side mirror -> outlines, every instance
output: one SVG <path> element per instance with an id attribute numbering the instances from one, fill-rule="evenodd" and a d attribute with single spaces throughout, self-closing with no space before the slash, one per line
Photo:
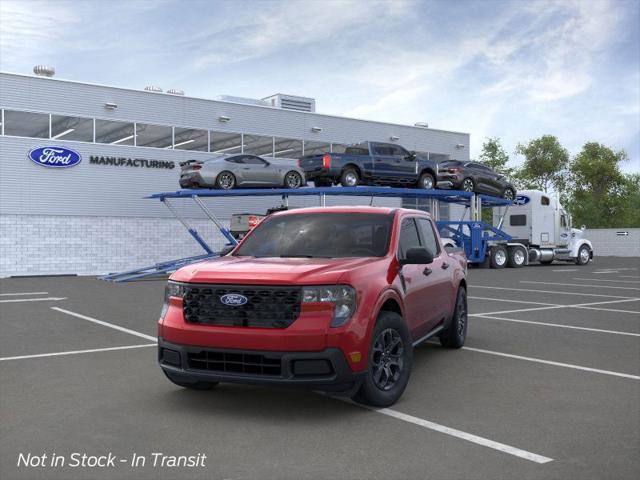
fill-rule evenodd
<path id="1" fill-rule="evenodd" d="M 415 264 L 429 264 L 433 263 L 434 257 L 433 253 L 427 248 L 421 247 L 414 247 L 407 250 L 405 259 L 400 260 L 400 265 Z"/>
<path id="2" fill-rule="evenodd" d="M 411 161 L 415 159 L 416 157 L 416 152 L 414 151 L 410 151 L 405 157 L 406 160 L 410 160 Z"/>
<path id="3" fill-rule="evenodd" d="M 584 230 L 582 231 L 586 230 L 586 225 L 582 225 L 581 228 L 581 230 Z"/>
<path id="4" fill-rule="evenodd" d="M 219 256 L 225 256 L 229 254 L 235 247 L 235 245 L 225 245 L 219 252 Z"/>

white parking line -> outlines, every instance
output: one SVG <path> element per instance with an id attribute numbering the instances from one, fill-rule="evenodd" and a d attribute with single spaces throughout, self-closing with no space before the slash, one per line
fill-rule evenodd
<path id="1" fill-rule="evenodd" d="M 0 303 L 13 303 L 26 302 L 49 301 L 56 301 L 65 300 L 68 298 L 64 297 L 47 297 L 45 298 L 33 298 L 25 299 L 27 298 L 17 299 L 12 299 L 0 300 Z"/>
<path id="2" fill-rule="evenodd" d="M 594 310 L 619 313 L 634 314 L 640 314 L 640 311 L 631 310 L 613 309 L 608 309 L 595 307 L 585 306 L 577 306 L 574 308 L 593 310 Z"/>
<path id="3" fill-rule="evenodd" d="M 596 281 L 603 282 L 626 283 L 640 283 L 640 281 L 636 280 L 617 280 L 603 279 L 599 279 Z M 590 281 L 594 279 L 584 278 L 574 277 L 571 279 L 576 280 L 585 280 Z"/>
<path id="4" fill-rule="evenodd" d="M 71 311 L 56 307 L 51 307 L 51 309 L 69 315 L 91 322 L 101 325 L 136 336 L 152 341 L 157 341 L 156 337 L 155 337 L 123 327 L 113 324 L 80 314 Z"/>
<path id="5" fill-rule="evenodd" d="M 537 463 L 542 464 L 553 461 L 553 459 L 501 443 L 482 437 L 426 420 L 391 409 L 387 408 L 375 408 L 349 402 L 357 406 L 416 425 L 486 447 Z"/>
<path id="6" fill-rule="evenodd" d="M 554 269 L 553 272 L 571 272 L 578 271 L 581 269 Z"/>
<path id="7" fill-rule="evenodd" d="M 497 320 L 518 323 L 530 324 L 544 326 L 563 328 L 580 330 L 592 332 L 622 335 L 640 337 L 640 333 L 625 332 L 601 329 L 592 328 L 550 323 L 524 320 L 507 318 L 476 314 L 471 314 L 468 316 L 479 318 Z"/>
<path id="8" fill-rule="evenodd" d="M 26 359 L 46 357 L 60 356 L 80 354 L 89 353 L 111 351 L 131 349 L 150 347 L 155 347 L 158 345 L 155 343 L 151 344 L 131 345 L 129 346 L 113 347 L 93 349 L 70 351 L 49 353 L 43 354 L 26 355 L 20 356 L 6 357 L 0 358 L 0 361 L 5 361 Z"/>
<path id="9" fill-rule="evenodd" d="M 572 292 L 550 291 L 546 290 L 526 289 L 522 288 L 500 287 L 493 286 L 475 285 L 476 284 L 468 286 L 471 289 L 480 288 L 522 292 L 533 293 L 547 293 L 552 294 L 573 295 L 577 296 L 598 297 L 614 298 L 625 299 L 636 299 L 636 297 L 621 296 L 605 294 L 583 293 L 576 292 Z"/>
<path id="10" fill-rule="evenodd" d="M 610 288 L 622 290 L 640 290 L 640 288 L 636 287 L 625 287 L 606 285 L 579 284 L 569 283 L 556 283 L 552 282 L 530 281 L 522 281 L 521 279 L 520 283 L 535 284 L 551 285 L 568 286 L 582 287 L 595 288 Z"/>
<path id="11" fill-rule="evenodd" d="M 634 275 L 622 275 L 618 277 L 622 278 L 640 278 L 640 276 Z"/>
<path id="12" fill-rule="evenodd" d="M 611 312 L 640 313 L 636 311 L 611 309 L 595 307 L 593 305 L 599 305 L 616 303 L 633 302 L 640 301 L 640 298 L 631 298 L 629 299 L 623 299 L 606 301 L 564 305 L 556 304 L 548 304 L 549 306 L 530 308 L 506 310 L 481 313 L 477 313 L 472 315 L 488 315 L 512 313 L 537 311 L 553 309 L 568 308 L 583 308 Z"/>
<path id="13" fill-rule="evenodd" d="M 557 306 L 557 304 L 539 302 L 518 300 L 504 299 L 486 297 L 468 296 L 467 299 L 483 300 L 487 300 L 501 302 L 514 303 L 529 304 L 538 305 L 553 306 Z"/>
<path id="14" fill-rule="evenodd" d="M 47 295 L 50 293 L 48 292 L 22 292 L 18 293 L 0 293 L 0 296 L 17 296 L 36 295 Z"/>
<path id="15" fill-rule="evenodd" d="M 475 352 L 527 361 L 544 364 L 577 370 L 608 375 L 636 380 L 640 380 L 640 376 L 633 375 L 619 372 L 597 369 L 583 366 L 552 361 L 536 358 L 517 355 L 481 349 L 469 347 L 462 347 L 462 349 Z"/>

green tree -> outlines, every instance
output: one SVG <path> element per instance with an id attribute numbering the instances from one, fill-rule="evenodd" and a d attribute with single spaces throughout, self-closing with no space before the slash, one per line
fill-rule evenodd
<path id="1" fill-rule="evenodd" d="M 569 168 L 567 199 L 567 207 L 572 214 L 576 225 L 584 224 L 592 228 L 628 227 L 640 225 L 640 175 L 624 175 L 620 169 L 620 163 L 628 159 L 624 150 L 617 151 L 596 142 L 588 142 L 583 147 L 579 154 L 572 159 Z"/>
<path id="2" fill-rule="evenodd" d="M 482 152 L 479 157 L 480 162 L 486 166 L 506 176 L 511 176 L 515 172 L 513 168 L 507 166 L 510 159 L 509 156 L 504 149 L 499 138 L 495 137 L 487 138 L 482 147 Z"/>
<path id="3" fill-rule="evenodd" d="M 516 148 L 516 153 L 525 156 L 524 163 L 517 173 L 516 177 L 519 187 L 540 189 L 547 193 L 552 186 L 556 192 L 561 192 L 565 187 L 565 175 L 567 166 L 569 162 L 569 152 L 563 148 L 556 137 L 551 135 L 544 135 L 539 138 L 531 140 L 526 144 L 519 144 Z"/>

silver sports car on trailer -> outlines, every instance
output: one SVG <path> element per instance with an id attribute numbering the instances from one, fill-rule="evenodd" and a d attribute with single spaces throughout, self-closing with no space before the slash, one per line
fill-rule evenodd
<path id="1" fill-rule="evenodd" d="M 229 189 L 239 187 L 274 187 L 297 188 L 306 185 L 305 174 L 294 159 L 272 158 L 266 159 L 258 156 L 246 154 L 220 155 L 207 161 L 191 160 L 180 163 L 181 168 L 180 183 L 181 188 L 212 188 Z"/>

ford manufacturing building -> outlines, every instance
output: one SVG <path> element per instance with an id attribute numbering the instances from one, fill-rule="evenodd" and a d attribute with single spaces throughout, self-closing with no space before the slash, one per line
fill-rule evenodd
<path id="1" fill-rule="evenodd" d="M 184 228 L 159 201 L 143 198 L 153 193 L 179 190 L 179 161 L 210 158 L 213 153 L 243 153 L 296 159 L 305 154 L 343 151 L 346 145 L 366 140 L 397 143 L 411 150 L 428 153 L 432 158 L 469 160 L 469 134 L 400 125 L 317 114 L 314 99 L 279 94 L 262 100 L 225 97 L 215 100 L 188 97 L 176 89 L 164 93 L 156 87 L 134 90 L 35 76 L 0 73 L 1 136 L 0 141 L 0 276 L 60 274 L 99 274 L 130 269 L 172 259 L 205 253 Z M 228 199 L 206 199 L 207 206 L 222 220 L 227 221 L 232 213 L 264 213 L 267 208 L 280 204 L 280 197 L 239 197 Z M 78 153 L 77 164 L 67 168 L 48 168 L 31 161 L 28 153 L 39 148 L 41 155 L 51 154 L 47 147 L 64 147 Z M 187 201 L 174 203 L 206 239 L 219 248 L 224 242 L 212 223 Z M 328 204 L 368 202 L 367 198 L 333 197 Z M 291 197 L 291 206 L 316 204 L 317 198 Z M 399 204 L 400 200 L 376 198 L 376 204 Z M 46 69 L 34 69 L 39 73 L 53 74 Z"/>

